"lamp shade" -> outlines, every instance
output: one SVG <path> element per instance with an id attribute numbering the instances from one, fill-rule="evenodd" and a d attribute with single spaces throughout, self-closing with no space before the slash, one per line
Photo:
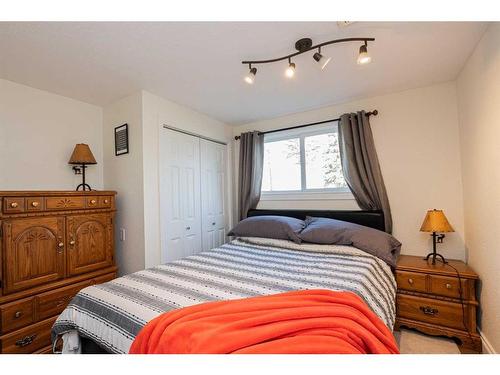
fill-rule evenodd
<path id="1" fill-rule="evenodd" d="M 454 230 L 448 221 L 445 215 L 442 210 L 433 209 L 428 211 L 421 226 L 420 231 L 425 232 L 454 232 Z"/>
<path id="2" fill-rule="evenodd" d="M 68 163 L 71 164 L 97 164 L 97 163 L 88 145 L 86 144 L 76 144 L 72 154 Z"/>

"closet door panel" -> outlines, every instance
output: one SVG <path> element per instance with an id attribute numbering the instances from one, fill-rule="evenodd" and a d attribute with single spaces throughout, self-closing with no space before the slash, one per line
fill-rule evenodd
<path id="1" fill-rule="evenodd" d="M 201 212 L 199 187 L 200 183 L 199 150 L 199 139 L 194 137 L 170 130 L 164 130 L 160 135 L 160 217 L 162 248 L 162 261 L 173 261 L 200 251 L 201 247 Z"/>
<path id="2" fill-rule="evenodd" d="M 183 175 L 181 188 L 182 206 L 182 215 L 184 227 L 184 251 L 183 256 L 187 256 L 195 254 L 201 251 L 201 215 L 200 172 L 200 147 L 199 138 L 182 134 L 180 134 L 179 141 L 181 151 L 183 166 Z"/>
<path id="3" fill-rule="evenodd" d="M 200 143 L 202 180 L 201 189 L 202 215 L 203 250 L 206 251 L 222 245 L 225 241 L 226 223 L 225 190 L 226 168 L 226 146 L 205 140 L 201 140 Z"/>

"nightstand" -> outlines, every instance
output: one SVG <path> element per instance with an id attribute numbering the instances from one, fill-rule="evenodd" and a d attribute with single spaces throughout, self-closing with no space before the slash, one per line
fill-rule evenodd
<path id="1" fill-rule="evenodd" d="M 449 264 L 458 270 L 461 282 L 461 294 L 459 279 L 455 270 L 439 261 L 434 265 L 426 261 L 422 257 L 402 255 L 398 260 L 396 269 L 397 291 L 397 316 L 395 326 L 396 331 L 401 327 L 414 328 L 426 334 L 448 336 L 456 339 L 461 353 L 482 353 L 481 340 L 476 328 L 476 312 L 478 305 L 476 297 L 476 283 L 478 276 L 472 269 L 463 262 L 455 260 L 449 260 Z"/>

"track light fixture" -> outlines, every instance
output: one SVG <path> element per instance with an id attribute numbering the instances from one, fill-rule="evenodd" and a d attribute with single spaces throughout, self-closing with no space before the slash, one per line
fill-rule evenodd
<path id="1" fill-rule="evenodd" d="M 331 59 L 331 57 L 326 57 L 321 54 L 321 48 L 318 48 L 318 52 L 316 52 L 313 56 L 314 60 L 318 62 L 319 63 L 322 70 L 325 68 L 330 61 Z"/>
<path id="2" fill-rule="evenodd" d="M 251 64 L 249 64 L 249 72 L 245 77 L 244 79 L 246 83 L 251 84 L 253 84 L 254 83 L 257 71 L 257 68 L 251 66 Z"/>
<path id="3" fill-rule="evenodd" d="M 358 58 L 357 60 L 357 64 L 361 65 L 370 63 L 371 61 L 371 57 L 368 53 L 367 48 L 367 44 L 365 40 L 365 44 L 360 47 L 359 52 Z"/>
<path id="4" fill-rule="evenodd" d="M 289 78 L 292 78 L 294 76 L 295 72 L 295 63 L 293 63 L 292 64 L 291 59 L 289 59 L 289 65 L 285 72 L 285 76 Z"/>
<path id="5" fill-rule="evenodd" d="M 249 65 L 249 72 L 244 79 L 248 84 L 254 84 L 257 69 L 251 65 L 272 63 L 284 60 L 288 60 L 289 64 L 287 69 L 285 71 L 285 77 L 292 78 L 295 74 L 296 64 L 291 62 L 291 58 L 310 51 L 318 49 L 314 54 L 313 58 L 323 70 L 331 60 L 331 57 L 328 57 L 321 54 L 321 47 L 332 44 L 359 41 L 364 42 L 364 44 L 360 47 L 357 62 L 359 64 L 366 64 L 371 62 L 371 58 L 368 54 L 367 49 L 367 45 L 368 41 L 374 41 L 374 38 L 358 38 L 346 38 L 333 40 L 321 43 L 313 46 L 311 38 L 302 38 L 295 43 L 295 47 L 298 52 L 292 53 L 286 56 L 267 60 L 247 61 L 242 61 L 242 64 Z"/>

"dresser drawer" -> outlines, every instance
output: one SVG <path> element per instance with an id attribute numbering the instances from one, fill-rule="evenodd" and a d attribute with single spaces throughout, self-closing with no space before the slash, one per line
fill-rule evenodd
<path id="1" fill-rule="evenodd" d="M 85 196 L 71 196 L 63 197 L 65 196 L 58 197 L 49 197 L 45 198 L 45 206 L 46 210 L 62 210 L 81 209 L 85 208 Z"/>
<path id="2" fill-rule="evenodd" d="M 51 343 L 51 328 L 57 318 L 54 317 L 21 329 L 3 336 L 0 336 L 0 341 L 1 353 L 8 354 L 23 354 L 32 353 L 40 349 L 48 347 Z"/>
<path id="3" fill-rule="evenodd" d="M 427 292 L 426 279 L 427 281 L 427 275 L 423 273 L 418 273 L 402 271 L 397 271 L 396 276 L 397 283 L 398 289 L 420 292 Z"/>
<path id="4" fill-rule="evenodd" d="M 26 199 L 26 210 L 30 212 L 32 212 L 43 211 L 44 207 L 44 199 L 41 197 L 29 197 L 27 198 Z"/>
<path id="5" fill-rule="evenodd" d="M 112 197 L 110 196 L 103 196 L 99 197 L 99 207 L 102 208 L 110 208 L 112 204 Z"/>
<path id="6" fill-rule="evenodd" d="M 439 295 L 457 298 L 460 298 L 460 286 L 458 278 L 444 276 L 432 275 L 430 277 L 430 292 L 434 294 Z M 465 300 L 469 298 L 468 294 L 467 285 L 467 280 L 461 279 L 461 286 L 462 296 Z"/>
<path id="7" fill-rule="evenodd" d="M 89 208 L 98 208 L 99 206 L 99 198 L 96 196 L 92 196 L 90 197 L 86 197 L 86 207 Z"/>
<path id="8" fill-rule="evenodd" d="M 3 201 L 3 212 L 6 213 L 21 213 L 25 211 L 25 198 L 23 197 L 5 197 Z"/>
<path id="9" fill-rule="evenodd" d="M 6 304 L 0 307 L 0 333 L 6 333 L 33 323 L 35 319 L 34 318 L 34 298 L 28 298 L 26 299 L 17 301 Z"/>
<path id="10" fill-rule="evenodd" d="M 414 320 L 462 330 L 465 330 L 462 315 L 462 307 L 460 303 L 457 303 L 407 295 L 398 294 L 397 298 L 398 316 L 405 318 Z"/>
<path id="11" fill-rule="evenodd" d="M 69 287 L 62 288 L 41 294 L 36 297 L 36 308 L 38 320 L 41 320 L 58 315 L 63 311 L 74 296 L 82 289 L 89 286 L 89 280 Z"/>

